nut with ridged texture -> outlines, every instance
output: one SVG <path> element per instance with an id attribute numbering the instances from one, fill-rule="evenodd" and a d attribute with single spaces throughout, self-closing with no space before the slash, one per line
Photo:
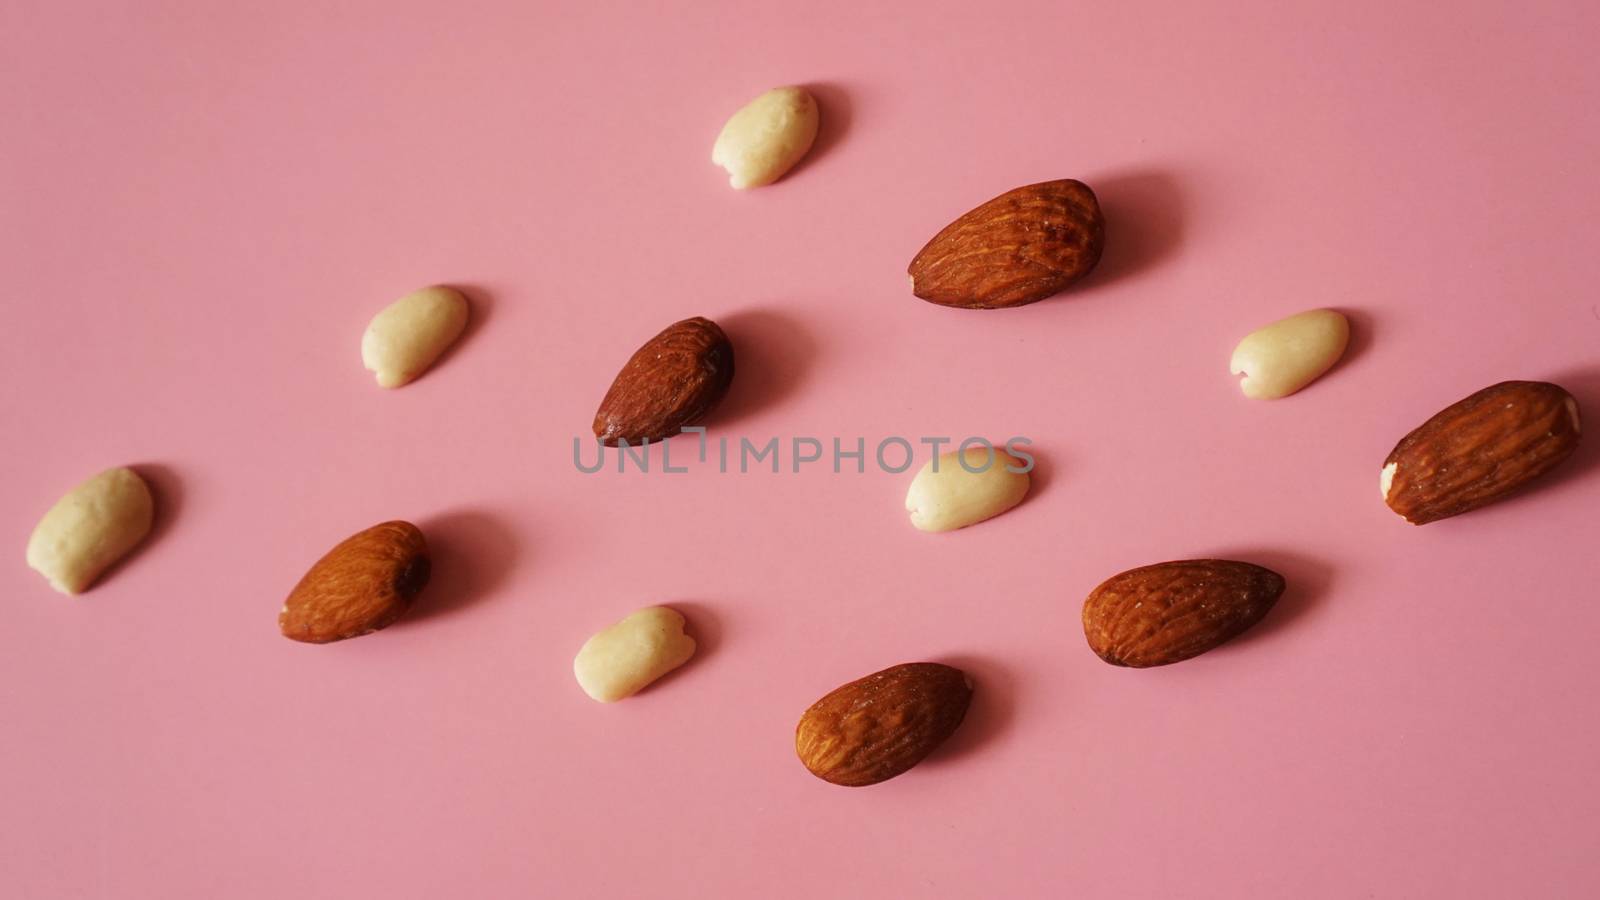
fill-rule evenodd
<path id="1" fill-rule="evenodd" d="M 695 317 L 672 324 L 643 345 L 630 357 L 607 391 L 594 417 L 593 430 L 599 442 L 611 447 L 625 441 L 631 445 L 666 439 L 705 416 L 724 397 L 734 377 L 734 356 L 731 342 L 717 324 L 703 317 Z"/>
<path id="2" fill-rule="evenodd" d="M 843 786 L 866 786 L 884 781 L 910 770 L 955 732 L 966 714 L 973 691 L 971 680 L 960 670 L 943 664 L 922 662 L 897 665 L 841 686 L 817 701 L 802 715 L 796 730 L 796 752 L 801 761 L 817 778 Z"/>
<path id="3" fill-rule="evenodd" d="M 1490 386 L 1442 410 L 1404 437 L 1389 454 L 1380 473 L 1380 490 L 1387 506 L 1413 524 L 1421 525 L 1467 512 L 1504 498 L 1557 466 L 1575 452 L 1581 433 L 1580 413 L 1575 398 L 1560 386 L 1545 382 L 1509 381 Z"/>
<path id="4" fill-rule="evenodd" d="M 417 527 L 406 521 L 388 521 L 364 530 L 340 542 L 313 565 L 292 590 L 279 613 L 279 628 L 284 637 L 307 643 L 327 643 L 362 636 L 389 626 L 407 611 L 430 577 L 431 564 L 424 536 Z"/>
<path id="5" fill-rule="evenodd" d="M 913 295 L 936 304 L 961 308 L 992 309 L 1027 305 L 1054 295 L 1087 275 L 1100 260 L 1105 238 L 1105 220 L 1094 192 L 1081 181 L 1066 179 L 1019 187 L 992 199 L 967 212 L 939 232 L 915 256 L 908 267 Z"/>
<path id="6" fill-rule="evenodd" d="M 1090 648 L 1108 664 L 1137 668 L 1160 666 L 1187 660 L 1222 645 L 1261 621 L 1287 587 L 1283 576 L 1264 567 L 1233 560 L 1200 559 L 1166 562 L 1125 571 L 1098 585 L 1085 600 L 1082 613 L 1084 632 Z"/>

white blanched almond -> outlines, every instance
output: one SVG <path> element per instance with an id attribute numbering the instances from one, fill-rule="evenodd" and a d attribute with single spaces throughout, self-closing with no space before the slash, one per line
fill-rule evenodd
<path id="1" fill-rule="evenodd" d="M 1244 375 L 1239 384 L 1245 396 L 1254 399 L 1274 399 L 1287 396 L 1301 389 L 1323 374 L 1339 360 L 1348 345 L 1349 327 L 1346 317 L 1334 310 L 1314 309 L 1281 319 L 1246 336 L 1236 347 L 1231 358 L 1230 369 L 1235 375 Z"/>
<path id="2" fill-rule="evenodd" d="M 91 585 L 105 570 L 140 543 L 149 532 L 153 521 L 153 499 L 145 482 L 130 469 L 121 467 L 103 471 L 78 485 L 55 504 L 38 523 L 29 540 L 26 553 L 27 564 L 44 576 L 55 589 L 67 594 L 78 594 Z"/>
<path id="3" fill-rule="evenodd" d="M 978 446 L 943 454 L 925 464 L 913 480 L 906 497 L 906 507 L 914 527 L 925 532 L 942 532 L 962 528 L 996 516 L 1019 504 L 1028 492 L 1030 484 L 1029 465 L 1000 449 Z"/>
<path id="4" fill-rule="evenodd" d="M 685 618 L 672 608 L 657 606 L 643 608 L 596 634 L 585 643 L 574 660 L 574 673 L 579 684 L 590 697 L 602 703 L 610 703 L 629 697 L 690 659 L 696 650 L 696 642 L 684 632 Z"/>
<path id="5" fill-rule="evenodd" d="M 769 184 L 780 178 L 802 158 L 811 147 L 818 131 L 819 117 L 816 101 L 804 88 L 791 86 L 772 89 L 756 98 L 733 115 L 726 123 L 714 144 L 711 160 L 729 173 L 731 186 L 739 190 Z"/>
<path id="6" fill-rule="evenodd" d="M 460 292 L 449 287 L 435 286 L 418 290 L 399 299 L 377 314 L 371 321 L 362 337 L 362 356 L 364 367 L 375 372 L 377 384 L 385 388 L 400 387 L 421 375 L 462 333 L 468 320 L 468 303 Z"/>

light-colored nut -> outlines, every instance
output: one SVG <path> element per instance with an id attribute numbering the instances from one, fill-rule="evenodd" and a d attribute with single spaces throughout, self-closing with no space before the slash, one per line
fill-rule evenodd
<path id="1" fill-rule="evenodd" d="M 1331 309 L 1315 309 L 1281 319 L 1250 334 L 1240 341 L 1232 355 L 1230 369 L 1235 375 L 1244 375 L 1239 384 L 1245 396 L 1254 399 L 1274 399 L 1287 396 L 1305 387 L 1332 367 L 1345 351 L 1349 336 L 1349 326 L 1346 317 Z"/>
<path id="2" fill-rule="evenodd" d="M 32 532 L 25 555 L 29 566 L 42 574 L 56 590 L 69 594 L 81 593 L 105 570 L 141 542 L 151 529 L 154 503 L 146 483 L 130 469 L 121 467 L 103 471 L 75 487 L 47 512 Z"/>
<path id="3" fill-rule="evenodd" d="M 629 697 L 662 676 L 685 663 L 695 653 L 696 641 L 684 633 L 685 619 L 679 612 L 666 607 L 656 606 L 641 609 L 594 635 L 581 648 L 574 661 L 574 673 L 579 684 L 590 697 L 602 703 L 610 703 Z"/>
<path id="4" fill-rule="evenodd" d="M 721 166 L 730 174 L 730 186 L 739 190 L 769 184 L 780 178 L 803 157 L 812 145 L 818 130 L 819 116 L 815 99 L 804 88 L 791 86 L 772 89 L 754 99 L 729 119 L 716 140 L 712 154 L 713 163 Z"/>
<path id="5" fill-rule="evenodd" d="M 1021 502 L 1029 490 L 1030 480 L 1025 462 L 996 447 L 991 458 L 990 448 L 977 446 L 944 454 L 926 463 L 913 480 L 906 497 L 906 506 L 913 526 L 925 532 L 942 532 L 962 528 L 1001 514 Z"/>
<path id="6" fill-rule="evenodd" d="M 1382 498 L 1386 500 L 1392 488 L 1392 484 L 1398 467 L 1398 462 L 1390 462 L 1382 468 L 1380 475 L 1380 489 Z"/>
<path id="7" fill-rule="evenodd" d="M 378 313 L 371 321 L 362 337 L 362 357 L 365 368 L 375 372 L 377 384 L 385 388 L 399 387 L 421 375 L 462 333 L 468 320 L 468 303 L 460 292 L 449 287 L 435 286 L 418 290 L 399 299 Z"/>

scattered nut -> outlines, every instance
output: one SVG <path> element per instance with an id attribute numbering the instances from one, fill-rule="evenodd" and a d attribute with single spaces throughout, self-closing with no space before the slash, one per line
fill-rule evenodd
<path id="1" fill-rule="evenodd" d="M 733 115 L 726 123 L 714 144 L 712 161 L 729 172 L 731 187 L 741 190 L 769 184 L 779 179 L 803 157 L 812 145 L 818 130 L 819 116 L 816 101 L 804 88 L 791 86 L 772 89 L 757 97 Z"/>
<path id="2" fill-rule="evenodd" d="M 660 605 L 640 609 L 591 637 L 578 652 L 573 665 L 575 677 L 585 692 L 597 702 L 610 703 L 629 697 L 689 660 L 696 650 L 695 640 L 684 633 L 685 618 L 675 610 Z"/>
<path id="3" fill-rule="evenodd" d="M 153 500 L 145 482 L 129 468 L 119 467 L 100 472 L 72 489 L 47 512 L 33 530 L 26 551 L 27 564 L 44 576 L 57 591 L 76 595 L 90 586 L 104 571 L 140 543 L 149 532 L 153 521 Z"/>
<path id="4" fill-rule="evenodd" d="M 1543 382 L 1507 381 L 1486 388 L 1444 409 L 1403 438 L 1386 459 L 1379 481 L 1385 504 L 1412 524 L 1421 525 L 1473 510 L 1506 496 L 1561 463 L 1575 451 L 1582 430 L 1576 400 L 1560 386 Z"/>
<path id="5" fill-rule="evenodd" d="M 1030 488 L 1030 477 L 1023 461 L 998 448 L 979 446 L 943 454 L 925 464 L 914 478 L 907 494 L 905 504 L 913 526 L 925 532 L 941 532 L 959 529 L 999 515 L 1020 503 Z"/>
<path id="6" fill-rule="evenodd" d="M 910 770 L 955 732 L 966 714 L 973 692 L 972 682 L 961 670 L 945 665 L 925 662 L 898 665 L 841 686 L 817 701 L 802 715 L 796 730 L 796 752 L 801 761 L 815 776 L 834 784 L 855 787 L 879 783 Z"/>
<path id="7" fill-rule="evenodd" d="M 1242 376 L 1240 387 L 1245 396 L 1252 399 L 1276 399 L 1295 393 L 1328 371 L 1342 356 L 1348 343 L 1349 327 L 1346 317 L 1331 309 L 1315 309 L 1281 319 L 1247 335 L 1235 348 L 1230 363 L 1230 372 Z"/>
<path id="8" fill-rule="evenodd" d="M 1082 182 L 1064 179 L 1016 188 L 971 209 L 941 230 L 915 256 L 908 267 L 913 295 L 932 303 L 959 308 L 992 309 L 1028 305 L 1056 294 L 1092 271 L 1102 255 L 1106 223 L 1094 192 Z"/>
<path id="9" fill-rule="evenodd" d="M 706 318 L 694 317 L 673 324 L 648 341 L 633 354 L 615 378 L 602 401 L 592 424 L 597 439 L 609 447 L 625 441 L 632 445 L 669 438 L 710 411 L 726 393 L 734 376 L 734 354 L 732 345 L 720 327 Z"/>
<path id="10" fill-rule="evenodd" d="M 1095 588 L 1084 602 L 1082 617 L 1085 634 L 1091 650 L 1112 665 L 1140 668 L 1165 665 L 1186 660 L 1220 646 L 1262 620 L 1287 587 L 1283 576 L 1266 568 L 1239 561 L 1203 559 L 1161 563 L 1120 573 Z"/>
<path id="11" fill-rule="evenodd" d="M 418 290 L 399 299 L 378 313 L 371 321 L 362 337 L 362 357 L 365 368 L 375 372 L 377 384 L 385 388 L 399 387 L 417 378 L 461 335 L 467 323 L 469 311 L 466 298 L 457 290 L 441 285 Z"/>
<path id="12" fill-rule="evenodd" d="M 290 593 L 279 615 L 280 632 L 289 639 L 309 643 L 326 643 L 362 636 L 389 626 L 403 614 L 430 579 L 431 563 L 424 536 L 417 527 L 406 521 L 388 521 L 367 529 L 342 541 L 315 563 Z"/>

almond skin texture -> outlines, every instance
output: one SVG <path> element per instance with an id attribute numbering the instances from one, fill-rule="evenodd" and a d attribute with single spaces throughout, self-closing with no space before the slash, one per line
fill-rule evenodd
<path id="1" fill-rule="evenodd" d="M 606 446 L 616 446 L 623 440 L 634 446 L 646 440 L 659 441 L 679 433 L 680 427 L 694 423 L 712 409 L 728 390 L 734 374 L 733 347 L 720 327 L 706 318 L 694 317 L 673 324 L 645 344 L 627 362 L 603 398 L 592 425 L 596 437 Z"/>
<path id="2" fill-rule="evenodd" d="M 1047 298 L 1088 274 L 1100 259 L 1104 242 L 1104 218 L 1092 189 L 1079 181 L 1066 179 L 1019 187 L 976 207 L 940 231 L 913 259 L 909 268 L 914 295 L 929 302 L 952 307 L 991 309 L 1025 305 Z"/>
<path id="3" fill-rule="evenodd" d="M 1084 631 L 1091 650 L 1112 665 L 1142 668 L 1181 662 L 1222 645 L 1262 619 L 1282 594 L 1286 585 L 1282 576 L 1266 568 L 1239 561 L 1205 559 L 1167 562 L 1126 571 L 1100 584 L 1086 599 L 1083 610 Z"/>
<path id="4" fill-rule="evenodd" d="M 802 715 L 795 734 L 798 759 L 817 777 L 834 784 L 853 787 L 879 783 L 911 769 L 954 732 L 964 718 L 972 696 L 972 683 L 962 671 L 942 664 L 922 662 L 897 665 L 839 687 L 816 702 Z"/>
<path id="5" fill-rule="evenodd" d="M 1506 496 L 1561 463 L 1577 449 L 1581 428 L 1577 402 L 1564 388 L 1545 382 L 1507 381 L 1488 387 L 1444 409 L 1402 439 L 1386 459 L 1380 479 L 1384 500 L 1391 509 L 1413 524 L 1421 525 L 1470 511 Z"/>
<path id="6" fill-rule="evenodd" d="M 278 617 L 283 636 L 306 643 L 326 643 L 365 635 L 390 625 L 404 613 L 429 579 L 430 562 L 424 536 L 414 525 L 403 521 L 388 521 L 364 530 L 338 544 L 311 568 L 290 593 Z"/>

